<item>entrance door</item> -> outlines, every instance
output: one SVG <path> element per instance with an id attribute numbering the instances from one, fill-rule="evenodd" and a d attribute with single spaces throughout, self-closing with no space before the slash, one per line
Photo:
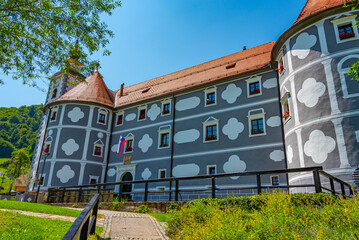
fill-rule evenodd
<path id="1" fill-rule="evenodd" d="M 132 191 L 132 184 L 123 184 L 125 185 L 121 185 L 121 191 L 122 195 L 124 193 L 128 193 Z M 121 180 L 122 181 L 132 181 L 133 179 L 133 177 L 131 173 L 128 172 L 124 174 Z"/>

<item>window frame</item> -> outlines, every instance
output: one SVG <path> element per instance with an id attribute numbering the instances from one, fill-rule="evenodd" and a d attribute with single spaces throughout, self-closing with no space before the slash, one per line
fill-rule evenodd
<path id="1" fill-rule="evenodd" d="M 210 117 L 204 122 L 202 122 L 203 126 L 203 143 L 215 142 L 219 141 L 219 120 L 212 117 Z M 207 139 L 207 127 L 209 127 L 210 126 L 216 126 L 216 139 L 208 140 Z"/>
<path id="2" fill-rule="evenodd" d="M 124 153 L 132 153 L 134 149 L 134 136 L 129 136 L 125 137 L 126 142 L 125 145 Z M 129 141 L 133 141 L 132 142 L 131 150 L 129 151 L 127 151 Z"/>
<path id="3" fill-rule="evenodd" d="M 122 126 L 124 122 L 124 111 L 119 111 L 121 112 L 117 112 L 116 115 L 116 121 L 115 126 Z M 122 116 L 122 120 L 121 124 L 118 124 L 118 120 L 119 116 Z"/>
<path id="4" fill-rule="evenodd" d="M 210 172 L 210 168 L 214 168 L 215 169 L 215 173 L 214 174 L 217 174 L 217 165 L 213 164 L 215 165 L 208 165 L 206 166 L 207 172 L 206 170 L 207 175 L 214 175 L 211 173 Z"/>
<path id="5" fill-rule="evenodd" d="M 291 97 L 290 92 L 286 92 L 283 96 L 280 101 L 281 103 L 282 110 L 283 116 L 281 116 L 284 124 L 286 124 L 291 118 L 291 113 L 289 105 L 289 100 Z M 288 111 L 288 115 L 289 116 L 285 117 L 287 114 Z M 285 106 L 287 106 L 287 110 L 286 108 Z"/>
<path id="6" fill-rule="evenodd" d="M 331 20 L 330 22 L 333 24 L 335 35 L 336 40 L 337 44 L 343 43 L 356 40 L 359 40 L 359 35 L 358 28 L 359 27 L 355 26 L 357 16 L 359 15 L 355 14 L 353 15 L 347 16 L 340 18 Z M 353 31 L 355 35 L 355 36 L 350 38 L 344 39 L 341 40 L 339 36 L 339 27 L 351 24 L 352 26 Z"/>
<path id="7" fill-rule="evenodd" d="M 140 122 L 138 121 L 142 121 L 146 120 L 147 116 L 147 105 L 143 106 L 138 107 L 138 114 L 137 121 Z M 141 114 L 140 116 L 141 111 L 145 111 L 144 116 L 144 118 L 140 119 Z"/>
<path id="8" fill-rule="evenodd" d="M 161 102 L 161 116 L 166 116 L 170 115 L 172 111 L 171 112 L 172 103 L 172 99 L 167 99 L 162 101 Z M 169 104 L 169 111 L 168 113 L 164 113 L 164 106 L 166 105 Z"/>
<path id="9" fill-rule="evenodd" d="M 96 183 L 94 184 L 93 185 L 97 184 L 99 184 L 99 180 L 98 182 L 99 178 L 99 176 L 93 175 L 89 175 L 89 183 L 87 184 L 91 185 L 91 179 L 95 179 L 96 181 Z"/>
<path id="10" fill-rule="evenodd" d="M 103 155 L 103 147 L 104 145 L 103 144 L 95 143 L 94 142 L 93 152 L 93 156 L 98 157 L 102 157 Z M 96 147 L 99 147 L 101 151 L 101 154 L 99 155 L 95 154 L 96 152 Z"/>
<path id="11" fill-rule="evenodd" d="M 208 88 L 202 91 L 204 91 L 204 106 L 206 107 L 210 106 L 214 106 L 217 105 L 217 87 L 210 87 L 212 88 Z M 208 103 L 207 101 L 209 93 L 210 94 L 214 94 L 214 102 L 212 103 Z"/>
<path id="12" fill-rule="evenodd" d="M 162 129 L 164 130 L 159 130 L 158 133 L 158 149 L 163 149 L 170 148 L 171 146 L 171 129 Z M 168 134 L 168 146 L 161 146 L 162 140 L 162 135 L 165 135 L 163 134 Z"/>
<path id="13" fill-rule="evenodd" d="M 249 137 L 253 137 L 262 136 L 266 135 L 266 128 L 265 113 L 263 108 L 258 108 L 260 109 L 255 109 L 248 111 L 248 117 L 247 115 L 248 120 L 249 132 Z M 255 134 L 252 133 L 252 120 L 259 120 L 257 119 L 262 119 L 263 121 L 263 133 L 259 133 Z M 251 114 L 256 111 L 260 111 L 260 113 Z"/>
<path id="14" fill-rule="evenodd" d="M 262 85 L 261 76 L 258 76 L 245 80 L 247 84 L 247 98 L 250 98 L 260 96 L 262 95 Z M 255 83 L 258 82 L 259 86 L 259 92 L 254 94 L 250 94 L 250 85 L 254 83 Z"/>
<path id="15" fill-rule="evenodd" d="M 158 179 L 165 179 L 167 174 L 167 173 L 166 169 L 159 169 L 158 172 Z M 164 178 L 161 177 L 161 172 L 164 172 Z"/>
<path id="16" fill-rule="evenodd" d="M 58 106 L 56 107 L 51 108 L 51 111 L 50 122 L 55 122 L 58 116 L 58 108 L 59 110 Z M 55 114 L 55 116 L 53 119 L 53 114 Z"/>
<path id="17" fill-rule="evenodd" d="M 102 125 L 106 125 L 107 121 L 108 112 L 107 111 L 103 109 L 99 109 L 98 112 L 97 119 L 97 123 Z M 100 115 L 104 115 L 104 122 L 101 122 L 100 119 Z"/>
<path id="18" fill-rule="evenodd" d="M 280 180 L 279 175 L 272 175 L 274 176 L 270 176 L 270 181 L 272 186 L 279 186 L 280 184 Z M 276 178 L 278 179 L 278 184 L 272 184 L 274 183 L 273 179 Z"/>

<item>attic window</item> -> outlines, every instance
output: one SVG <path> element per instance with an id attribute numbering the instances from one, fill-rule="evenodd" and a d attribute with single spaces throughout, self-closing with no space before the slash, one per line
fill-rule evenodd
<path id="1" fill-rule="evenodd" d="M 234 68 L 236 66 L 236 62 L 231 64 L 230 64 L 226 66 L 226 69 Z"/>
<path id="2" fill-rule="evenodd" d="M 146 93 L 151 89 L 149 88 L 144 90 L 143 89 L 142 93 Z"/>

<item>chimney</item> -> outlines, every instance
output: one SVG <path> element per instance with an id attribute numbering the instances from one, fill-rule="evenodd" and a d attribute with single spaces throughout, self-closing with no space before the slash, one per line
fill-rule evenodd
<path id="1" fill-rule="evenodd" d="M 122 83 L 121 86 L 120 93 L 120 97 L 123 96 L 124 83 Z"/>
<path id="2" fill-rule="evenodd" d="M 243 51 L 246 50 L 246 46 L 243 46 Z"/>

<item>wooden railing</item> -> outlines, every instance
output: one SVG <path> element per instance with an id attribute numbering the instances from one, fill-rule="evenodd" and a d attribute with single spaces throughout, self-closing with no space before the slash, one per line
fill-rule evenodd
<path id="1" fill-rule="evenodd" d="M 307 188 L 312 187 L 316 193 L 326 190 L 334 194 L 339 194 L 345 197 L 353 194 L 352 186 L 333 176 L 323 171 L 321 167 L 308 167 L 306 168 L 284 169 L 279 170 L 242 172 L 232 173 L 225 173 L 209 175 L 204 175 L 189 177 L 156 179 L 146 180 L 139 180 L 129 181 L 91 185 L 82 185 L 53 188 L 48 188 L 48 198 L 47 200 L 49 203 L 54 202 L 63 203 L 66 196 L 67 197 L 71 197 L 77 200 L 74 202 L 81 202 L 84 197 L 92 196 L 94 194 L 83 194 L 85 190 L 91 189 L 102 195 L 115 194 L 117 193 L 105 192 L 111 188 L 115 188 L 115 186 L 120 186 L 131 184 L 144 184 L 144 191 L 135 191 L 123 193 L 121 195 L 134 195 L 139 194 L 143 196 L 143 201 L 146 202 L 150 193 L 169 193 L 168 200 L 171 201 L 174 193 L 174 200 L 178 201 L 181 192 L 190 192 L 211 191 L 211 197 L 216 199 L 216 194 L 218 191 L 225 190 L 229 191 L 234 190 L 246 190 L 250 189 L 255 190 L 257 194 L 261 194 L 263 189 L 282 189 L 287 191 L 293 188 Z M 313 176 L 313 182 L 308 184 L 296 184 L 291 185 L 286 183 L 278 185 L 264 184 L 263 185 L 261 177 L 264 175 L 283 174 L 285 175 L 293 173 L 302 173 L 305 172 L 312 172 Z M 222 178 L 237 177 L 240 176 L 255 176 L 254 186 L 242 186 L 238 183 L 238 187 L 228 187 L 224 188 L 216 185 L 216 180 Z M 182 183 L 186 181 L 200 180 L 201 179 L 206 179 L 210 180 L 210 189 L 180 189 L 180 182 Z M 174 182 L 174 189 L 165 191 L 149 191 L 149 185 L 157 182 Z M 320 175 L 328 178 L 331 185 L 330 189 L 326 188 L 321 184 Z M 341 186 L 341 193 L 335 191 L 334 184 L 335 182 Z M 349 189 L 349 194 L 346 194 L 345 188 Z"/>
<path id="2" fill-rule="evenodd" d="M 94 196 L 85 208 L 81 213 L 76 219 L 66 234 L 63 238 L 63 240 L 72 240 L 76 239 L 80 234 L 80 240 L 86 240 L 90 234 L 95 234 L 97 216 L 99 200 L 100 195 L 99 194 L 95 194 Z M 92 212 L 92 216 L 91 218 L 91 214 Z"/>

